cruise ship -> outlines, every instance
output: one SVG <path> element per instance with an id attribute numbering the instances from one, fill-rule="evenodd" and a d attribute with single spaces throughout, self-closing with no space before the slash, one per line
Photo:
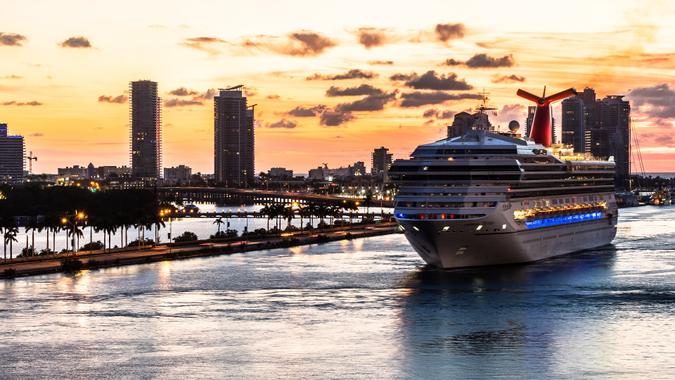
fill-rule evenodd
<path id="1" fill-rule="evenodd" d="M 490 130 L 469 130 L 460 136 L 418 146 L 409 159 L 394 161 L 388 175 L 400 187 L 395 200 L 395 217 L 409 242 L 425 262 L 433 266 L 446 269 L 531 262 L 609 244 L 616 235 L 618 215 L 614 194 L 615 164 L 611 161 L 596 160 L 584 154 L 574 153 L 571 148 L 552 144 L 550 103 L 575 94 L 574 88 L 546 97 L 540 97 L 519 89 L 518 95 L 537 103 L 530 138 L 519 136 L 517 123 L 512 122 L 509 133 Z"/>

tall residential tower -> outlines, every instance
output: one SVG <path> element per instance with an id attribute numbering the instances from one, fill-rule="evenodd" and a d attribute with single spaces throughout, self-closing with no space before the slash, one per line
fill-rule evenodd
<path id="1" fill-rule="evenodd" d="M 14 184 L 22 182 L 24 177 L 24 165 L 25 153 L 24 138 L 21 136 L 14 136 L 8 135 L 8 129 L 7 124 L 0 124 L 0 183 L 9 183 Z"/>
<path id="2" fill-rule="evenodd" d="M 231 88 L 220 90 L 219 95 L 214 98 L 214 173 L 216 182 L 227 187 L 246 187 L 253 184 L 255 171 L 254 138 L 254 106 L 247 107 L 247 99 L 242 93 L 243 85 Z"/>
<path id="3" fill-rule="evenodd" d="M 389 153 L 389 149 L 384 147 L 374 149 L 372 156 L 372 168 L 371 173 L 374 175 L 384 175 L 385 177 L 392 163 L 393 159 L 393 154 Z"/>
<path id="4" fill-rule="evenodd" d="M 158 96 L 158 87 L 157 82 L 145 80 L 130 83 L 130 97 L 131 139 L 131 156 L 132 176 L 139 178 L 159 178 L 161 171 L 161 100 Z"/>

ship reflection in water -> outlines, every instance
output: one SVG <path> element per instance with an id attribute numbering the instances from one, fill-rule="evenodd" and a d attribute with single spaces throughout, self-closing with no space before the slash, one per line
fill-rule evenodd
<path id="1" fill-rule="evenodd" d="M 424 267 L 402 234 L 271 251 L 113 268 L 74 275 L 51 275 L 0 282 L 0 373 L 2 378 L 98 378 L 117 377 L 142 378 L 488 378 L 675 378 L 673 362 L 675 334 L 675 206 L 622 209 L 615 245 L 529 265 L 467 270 L 441 271 Z"/>

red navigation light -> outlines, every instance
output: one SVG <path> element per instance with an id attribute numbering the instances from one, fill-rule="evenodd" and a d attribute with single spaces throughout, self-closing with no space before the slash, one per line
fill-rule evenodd
<path id="1" fill-rule="evenodd" d="M 517 95 L 536 103 L 537 104 L 529 137 L 537 143 L 549 148 L 552 144 L 552 128 L 551 109 L 550 104 L 555 101 L 561 100 L 577 94 L 576 90 L 571 88 L 546 97 L 545 94 L 546 89 L 544 86 L 544 93 L 541 97 L 520 89 L 517 91 Z"/>

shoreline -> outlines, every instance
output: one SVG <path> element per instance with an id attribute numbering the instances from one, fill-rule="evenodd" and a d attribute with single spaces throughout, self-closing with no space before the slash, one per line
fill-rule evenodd
<path id="1" fill-rule="evenodd" d="M 282 233 L 269 236 L 243 240 L 226 241 L 220 240 L 200 240 L 188 243 L 177 243 L 163 244 L 142 249 L 124 248 L 110 252 L 90 251 L 64 255 L 56 255 L 49 257 L 31 257 L 24 260 L 0 263 L 0 279 L 7 279 L 63 272 L 71 273 L 86 269 L 92 270 L 104 268 L 149 263 L 167 260 L 176 260 L 192 258 L 225 255 L 315 244 L 398 233 L 397 222 L 385 222 L 384 223 L 361 225 L 323 229 L 304 232 Z"/>

